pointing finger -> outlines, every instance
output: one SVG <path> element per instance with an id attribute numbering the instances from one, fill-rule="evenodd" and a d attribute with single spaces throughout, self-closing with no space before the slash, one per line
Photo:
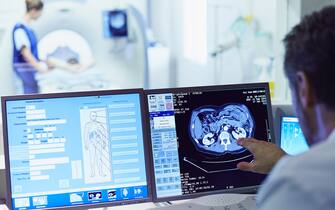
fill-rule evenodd
<path id="1" fill-rule="evenodd" d="M 254 153 L 258 143 L 260 142 L 254 139 L 240 139 L 236 142 L 240 145 L 247 149 L 251 152 Z"/>

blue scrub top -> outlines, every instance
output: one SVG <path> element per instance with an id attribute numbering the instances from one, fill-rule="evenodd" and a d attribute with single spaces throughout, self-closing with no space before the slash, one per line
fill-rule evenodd
<path id="1" fill-rule="evenodd" d="M 20 79 L 22 80 L 24 92 L 26 94 L 30 94 L 37 93 L 39 92 L 38 87 L 37 81 L 36 80 L 35 75 L 37 71 L 28 63 L 26 62 L 21 53 L 21 49 L 17 50 L 15 41 L 15 37 L 14 35 L 17 29 L 23 29 L 27 36 L 30 43 L 30 49 L 33 56 L 38 60 L 39 60 L 37 44 L 38 43 L 37 38 L 34 32 L 24 24 L 19 23 L 14 26 L 14 27 L 12 35 L 13 39 L 14 50 L 13 57 L 13 66 L 14 70 Z"/>

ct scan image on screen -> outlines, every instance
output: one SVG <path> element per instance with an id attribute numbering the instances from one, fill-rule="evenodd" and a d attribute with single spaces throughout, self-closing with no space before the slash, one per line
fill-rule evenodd
<path id="1" fill-rule="evenodd" d="M 255 186 L 260 185 L 266 176 L 237 170 L 236 165 L 242 161 L 253 161 L 253 156 L 249 151 L 237 144 L 238 138 L 256 138 L 262 140 L 271 141 L 271 134 L 270 129 L 267 90 L 263 88 L 247 89 L 214 90 L 206 91 L 187 91 L 177 90 L 172 92 L 148 94 L 148 101 L 151 129 L 151 134 L 157 199 L 187 195 Z"/>

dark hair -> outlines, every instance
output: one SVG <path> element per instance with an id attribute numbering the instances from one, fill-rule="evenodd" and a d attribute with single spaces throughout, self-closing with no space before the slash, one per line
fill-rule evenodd
<path id="1" fill-rule="evenodd" d="M 326 105 L 327 107 L 335 109 L 335 6 L 329 6 L 317 12 L 315 12 L 310 15 L 304 17 L 301 23 L 294 27 L 290 33 L 284 38 L 284 43 L 286 50 L 284 61 L 284 65 L 285 73 L 291 85 L 295 87 L 296 82 L 295 81 L 297 72 L 301 71 L 305 73 L 310 81 L 314 92 L 318 102 Z"/>
<path id="2" fill-rule="evenodd" d="M 28 0 L 24 1 L 26 2 L 26 8 L 27 12 L 29 12 L 33 10 L 35 10 L 39 11 L 43 9 L 44 5 L 42 1 L 43 0 Z"/>

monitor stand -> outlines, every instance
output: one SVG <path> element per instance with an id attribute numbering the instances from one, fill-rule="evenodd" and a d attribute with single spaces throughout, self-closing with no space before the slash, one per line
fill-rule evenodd
<path id="1" fill-rule="evenodd" d="M 187 209 L 198 210 L 220 210 L 224 209 L 235 210 L 251 210 L 255 209 L 256 205 L 256 195 L 244 194 L 218 194 L 214 195 L 211 195 L 197 198 L 181 203 L 176 202 L 171 204 L 173 205 L 159 207 L 151 209 L 152 210 L 156 209 L 165 210 L 183 210 Z"/>

